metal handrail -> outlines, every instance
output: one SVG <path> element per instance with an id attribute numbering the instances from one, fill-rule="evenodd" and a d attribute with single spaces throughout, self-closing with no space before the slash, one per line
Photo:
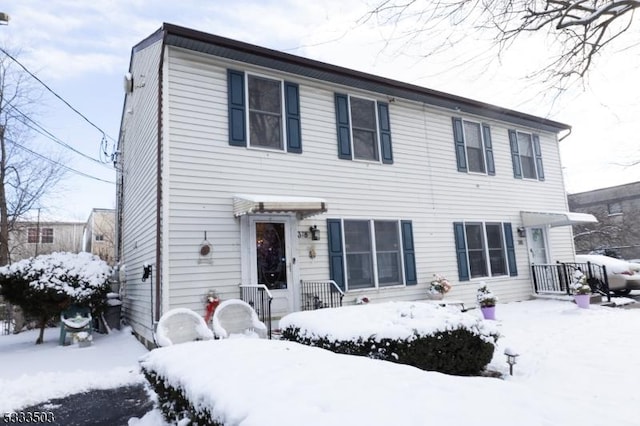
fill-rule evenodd
<path id="1" fill-rule="evenodd" d="M 271 305 L 273 298 L 273 296 L 267 287 L 262 284 L 239 284 L 240 294 L 240 299 L 246 302 L 253 307 L 259 318 L 267 327 L 268 338 L 272 339 L 271 309 Z M 266 299 L 264 296 L 266 293 Z"/>
<path id="2" fill-rule="evenodd" d="M 337 283 L 333 280 L 317 280 L 311 281 L 300 280 L 301 296 L 301 310 L 313 310 L 322 308 L 343 306 L 342 305 L 343 298 L 345 294 L 343 290 L 338 287 Z"/>

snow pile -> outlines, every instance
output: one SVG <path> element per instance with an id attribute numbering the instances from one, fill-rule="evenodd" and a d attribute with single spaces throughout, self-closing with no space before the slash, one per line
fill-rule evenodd
<path id="1" fill-rule="evenodd" d="M 52 290 L 59 294 L 67 295 L 75 300 L 90 298 L 96 290 L 105 286 L 111 273 L 111 269 L 108 264 L 96 256 L 86 252 L 78 253 L 58 252 L 21 260 L 15 263 L 0 268 L 0 275 L 9 276 L 22 276 L 29 281 L 29 286 L 37 291 Z"/>
<path id="2" fill-rule="evenodd" d="M 426 336 L 441 332 L 465 329 L 493 344 L 499 333 L 493 322 L 484 321 L 476 315 L 461 312 L 453 307 L 443 307 L 436 303 L 422 302 L 388 302 L 377 304 L 370 304 L 292 313 L 282 318 L 279 325 L 282 330 L 290 327 L 299 329 L 298 336 L 311 339 L 325 338 L 331 341 L 358 341 L 358 339 L 371 337 L 378 342 L 383 339 L 410 340 L 420 336 Z"/>

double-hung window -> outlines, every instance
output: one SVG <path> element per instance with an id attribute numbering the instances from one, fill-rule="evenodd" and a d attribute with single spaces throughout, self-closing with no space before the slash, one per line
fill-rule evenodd
<path id="1" fill-rule="evenodd" d="M 234 70 L 228 70 L 228 91 L 229 145 L 236 146 L 270 149 L 295 153 L 302 153 L 302 146 L 299 95 L 299 88 L 297 84 L 270 77 L 256 75 Z"/>
<path id="2" fill-rule="evenodd" d="M 27 229 L 27 243 L 53 243 L 54 235 L 53 228 L 39 228 L 33 227 Z"/>
<path id="3" fill-rule="evenodd" d="M 337 132 L 338 146 L 338 157 L 342 159 L 381 162 L 387 164 L 393 163 L 389 109 L 389 104 L 382 102 L 344 94 L 335 94 Z"/>
<path id="4" fill-rule="evenodd" d="M 509 136 L 514 174 L 514 177 L 520 179 L 544 180 L 544 172 L 541 147 L 539 135 L 531 133 L 522 132 L 514 130 L 509 130 Z"/>
<path id="5" fill-rule="evenodd" d="M 253 147 L 262 147 L 283 150 L 283 132 L 282 81 L 270 79 L 252 75 L 248 75 L 248 100 L 249 122 L 249 145 Z"/>
<path id="6" fill-rule="evenodd" d="M 465 120 L 457 117 L 452 118 L 457 167 L 459 172 L 469 172 L 495 175 L 495 168 L 491 138 L 491 130 L 488 124 Z"/>
<path id="7" fill-rule="evenodd" d="M 460 281 L 471 279 L 511 275 L 517 275 L 515 256 L 511 224 L 498 222 L 455 222 L 454 231 Z"/>
<path id="8" fill-rule="evenodd" d="M 384 220 L 334 219 L 328 220 L 331 277 L 343 288 L 351 290 L 386 287 L 406 284 L 411 285 L 417 282 L 415 275 L 415 261 L 411 221 Z"/>

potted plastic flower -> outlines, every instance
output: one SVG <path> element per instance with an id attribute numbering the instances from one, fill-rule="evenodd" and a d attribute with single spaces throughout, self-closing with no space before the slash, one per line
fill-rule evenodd
<path id="1" fill-rule="evenodd" d="M 477 300 L 479 304 L 484 318 L 491 320 L 495 320 L 495 306 L 497 302 L 497 298 L 488 288 L 486 284 L 483 281 L 480 288 L 477 291 Z"/>
<path id="2" fill-rule="evenodd" d="M 88 332 L 82 331 L 81 332 L 73 333 L 73 341 L 77 343 L 79 347 L 87 347 L 92 345 L 92 340 L 93 340 L 92 336 Z"/>
<path id="3" fill-rule="evenodd" d="M 428 297 L 431 299 L 441 300 L 444 296 L 444 295 L 450 291 L 452 287 L 446 278 L 438 274 L 434 274 L 434 278 L 431 282 L 428 291 Z"/>
<path id="4" fill-rule="evenodd" d="M 582 271 L 576 270 L 573 276 L 573 281 L 570 285 L 571 289 L 573 290 L 575 303 L 581 308 L 589 308 L 590 305 L 591 289 L 587 282 L 587 278 Z"/>

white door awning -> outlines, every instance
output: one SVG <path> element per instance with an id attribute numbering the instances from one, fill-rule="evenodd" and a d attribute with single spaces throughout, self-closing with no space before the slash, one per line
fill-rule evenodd
<path id="1" fill-rule="evenodd" d="M 233 197 L 234 216 L 238 217 L 243 215 L 277 213 L 295 213 L 299 218 L 303 218 L 328 211 L 326 200 L 320 198 L 285 196 L 265 195 L 243 194 L 238 194 Z"/>
<path id="2" fill-rule="evenodd" d="M 551 227 L 564 226 L 587 223 L 597 223 L 598 221 L 595 216 L 590 214 L 573 212 L 543 212 L 521 211 L 521 215 L 523 226 L 526 227 L 542 226 L 547 225 Z"/>

